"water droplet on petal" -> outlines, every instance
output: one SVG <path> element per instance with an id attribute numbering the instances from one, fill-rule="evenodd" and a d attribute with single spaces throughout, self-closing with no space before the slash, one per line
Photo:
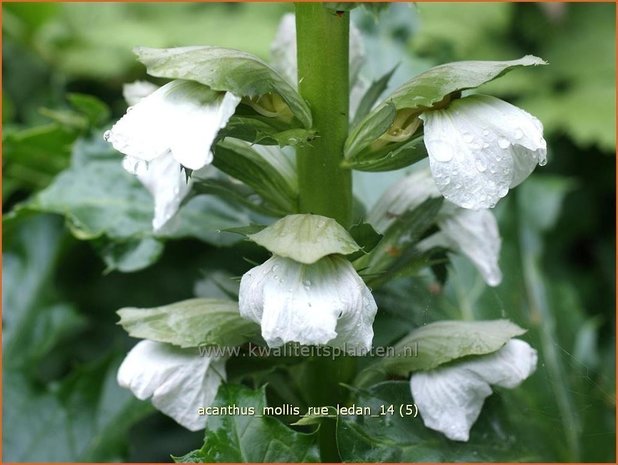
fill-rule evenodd
<path id="1" fill-rule="evenodd" d="M 474 137 L 469 133 L 465 133 L 462 135 L 463 141 L 467 143 L 471 143 L 474 139 Z"/>
<path id="2" fill-rule="evenodd" d="M 441 182 L 442 185 L 445 186 L 449 184 L 451 180 L 450 177 L 446 176 Z"/>
<path id="3" fill-rule="evenodd" d="M 521 139 L 523 136 L 523 131 L 519 128 L 515 130 L 514 134 L 514 138 L 517 139 Z"/>
<path id="4" fill-rule="evenodd" d="M 499 147 L 503 149 L 507 149 L 510 145 L 510 142 L 506 139 L 501 137 L 501 138 L 498 139 L 498 143 Z"/>
<path id="5" fill-rule="evenodd" d="M 509 189 L 505 185 L 498 190 L 498 196 L 501 198 L 505 197 L 507 194 Z"/>
<path id="6" fill-rule="evenodd" d="M 488 129 L 484 128 L 482 132 L 483 136 L 487 137 L 490 134 Z"/>
<path id="7" fill-rule="evenodd" d="M 133 106 L 129 106 L 126 111 L 127 113 L 133 110 L 134 108 Z"/>
<path id="8" fill-rule="evenodd" d="M 475 161 L 475 166 L 478 171 L 481 172 L 481 173 L 486 171 L 487 167 L 487 166 L 484 160 L 480 158 L 477 158 Z"/>
<path id="9" fill-rule="evenodd" d="M 544 157 L 540 159 L 538 163 L 539 166 L 545 166 L 547 163 L 547 159 Z"/>
<path id="10" fill-rule="evenodd" d="M 106 141 L 108 141 L 111 136 L 111 130 L 106 130 L 103 135 L 103 139 Z"/>
<path id="11" fill-rule="evenodd" d="M 446 162 L 450 161 L 453 157 L 453 150 L 452 146 L 448 143 L 444 141 L 440 140 L 435 140 L 428 143 L 428 147 L 432 148 L 429 150 L 430 156 L 439 162 Z"/>

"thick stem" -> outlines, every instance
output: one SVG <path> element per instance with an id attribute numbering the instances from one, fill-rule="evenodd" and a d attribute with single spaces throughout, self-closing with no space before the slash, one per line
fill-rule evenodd
<path id="1" fill-rule="evenodd" d="M 301 212 L 318 214 L 334 218 L 345 227 L 350 226 L 352 206 L 352 190 L 351 171 L 339 168 L 343 157 L 343 146 L 348 133 L 349 106 L 349 14 L 327 10 L 321 3 L 297 3 L 296 8 L 297 49 L 299 88 L 300 93 L 310 106 L 317 137 L 308 147 L 297 148 L 297 159 L 300 195 L 299 206 Z"/>
<path id="2" fill-rule="evenodd" d="M 349 106 L 349 13 L 327 10 L 322 3 L 296 3 L 297 51 L 299 91 L 310 107 L 317 136 L 310 146 L 297 148 L 297 162 L 300 194 L 299 205 L 301 212 L 319 214 L 333 218 L 345 227 L 350 226 L 352 215 L 352 186 L 351 171 L 340 168 L 345 140 L 348 134 Z M 347 402 L 347 392 L 339 385 L 353 380 L 356 363 L 354 357 L 343 356 L 332 359 L 325 357 L 316 358 L 308 362 L 303 382 L 309 403 L 315 406 L 333 406 Z M 322 462 L 340 462 L 336 439 L 336 422 L 328 418 L 320 427 L 320 450 Z"/>

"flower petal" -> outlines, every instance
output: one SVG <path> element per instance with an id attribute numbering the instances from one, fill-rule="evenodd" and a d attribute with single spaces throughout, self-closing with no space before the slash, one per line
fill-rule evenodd
<path id="1" fill-rule="evenodd" d="M 260 324 L 262 328 L 262 335 L 270 347 L 277 347 L 291 341 L 309 345 L 327 345 L 361 351 L 370 350 L 373 334 L 372 326 L 377 307 L 371 293 L 349 262 L 342 257 L 328 256 L 309 266 L 284 257 L 274 256 L 268 261 L 246 273 L 241 279 L 239 305 L 241 315 Z"/>
<path id="2" fill-rule="evenodd" d="M 191 190 L 192 179 L 187 180 L 186 175 L 181 166 L 169 152 L 149 162 L 143 162 L 127 156 L 122 162 L 126 170 L 136 175 L 142 184 L 147 188 L 154 198 L 155 212 L 152 224 L 155 232 L 159 231 L 176 213 L 182 201 Z"/>
<path id="3" fill-rule="evenodd" d="M 502 274 L 498 264 L 501 245 L 501 240 L 496 219 L 490 210 L 467 210 L 454 207 L 451 214 L 442 216 L 438 223 L 442 234 L 446 240 L 446 246 L 462 253 L 469 258 L 480 272 L 489 286 L 497 286 L 502 281 Z"/>
<path id="4" fill-rule="evenodd" d="M 367 220 L 376 230 L 382 233 L 394 222 L 397 217 L 417 207 L 430 197 L 438 197 L 441 195 L 437 188 L 435 183 L 431 176 L 429 169 L 424 166 L 393 184 L 389 189 L 387 189 L 368 213 Z"/>
<path id="5" fill-rule="evenodd" d="M 145 340 L 138 343 L 128 354 L 119 368 L 117 379 L 120 386 L 131 389 L 135 396 L 142 400 L 152 397 L 152 403 L 158 410 L 171 417 L 180 424 L 191 431 L 198 431 L 205 427 L 207 417 L 198 415 L 198 408 L 211 405 L 215 397 L 221 381 L 225 379 L 225 361 L 201 356 L 194 350 L 180 349 L 168 344 Z"/>
<path id="6" fill-rule="evenodd" d="M 196 170 L 201 168 L 212 161 L 211 146 L 219 130 L 226 125 L 241 99 L 229 93 L 214 92 L 207 87 L 194 82 L 177 80 L 169 83 L 157 90 L 128 109 L 126 114 L 118 121 L 106 135 L 106 139 L 119 151 L 133 158 L 150 161 L 170 151 L 177 162 L 190 169 Z"/>
<path id="7" fill-rule="evenodd" d="M 546 144 L 542 136 L 542 126 L 538 120 L 521 109 L 493 97 L 477 95 L 472 95 L 452 102 L 447 109 L 428 111 L 420 116 L 424 123 L 425 143 L 428 151 L 431 170 L 439 190 L 450 201 L 464 208 L 476 209 L 493 207 L 510 189 L 528 176 L 537 164 L 545 164 Z"/>
<path id="8" fill-rule="evenodd" d="M 414 372 L 410 380 L 412 395 L 426 427 L 439 431 L 452 440 L 468 441 L 470 429 L 480 414 L 484 401 L 492 392 L 490 385 L 496 385 L 507 388 L 515 388 L 535 371 L 537 362 L 537 352 L 524 341 L 513 339 L 497 352 L 453 365 L 425 372 Z"/>

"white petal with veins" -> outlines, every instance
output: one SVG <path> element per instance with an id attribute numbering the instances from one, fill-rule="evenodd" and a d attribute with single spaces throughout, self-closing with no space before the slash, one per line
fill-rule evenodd
<path id="1" fill-rule="evenodd" d="M 211 146 L 219 130 L 225 126 L 240 102 L 240 98 L 228 92 L 224 93 L 214 92 L 207 87 L 191 81 L 175 80 L 163 86 L 128 109 L 126 114 L 118 121 L 106 135 L 106 139 L 119 151 L 128 156 L 146 161 L 151 161 L 169 152 L 177 162 L 190 169 L 196 170 L 201 168 L 212 161 Z"/>
<path id="2" fill-rule="evenodd" d="M 119 385 L 130 389 L 137 398 L 145 400 L 151 397 L 152 404 L 159 410 L 172 418 L 187 429 L 194 431 L 204 429 L 207 417 L 198 414 L 198 408 L 212 405 L 220 384 L 225 378 L 225 360 L 200 356 L 196 349 L 180 349 L 168 344 L 145 340 L 138 343 L 128 354 L 120 366 L 117 377 Z"/>
<path id="3" fill-rule="evenodd" d="M 187 180 L 186 173 L 178 163 L 169 152 L 149 162 L 144 162 L 131 157 L 125 157 L 123 161 L 123 167 L 129 172 L 136 175 L 139 180 L 148 190 L 154 198 L 155 212 L 152 224 L 155 232 L 159 231 L 176 213 L 182 201 L 191 190 L 192 179 Z"/>
<path id="4" fill-rule="evenodd" d="M 261 325 L 263 337 L 270 347 L 277 347 L 289 342 L 311 345 L 327 345 L 361 351 L 370 350 L 373 337 L 372 326 L 377 307 L 370 291 L 356 272 L 350 262 L 343 258 L 330 255 L 310 265 L 305 265 L 283 257 L 273 256 L 265 263 L 248 271 L 241 279 L 239 305 L 241 315 Z"/>
<path id="5" fill-rule="evenodd" d="M 518 386 L 535 371 L 537 363 L 537 352 L 524 341 L 513 339 L 497 352 L 426 372 L 416 372 L 412 374 L 410 382 L 412 395 L 426 427 L 439 431 L 451 440 L 467 441 L 472 426 L 480 414 L 485 398 L 492 394 L 491 384 L 506 388 L 514 388 Z"/>
<path id="6" fill-rule="evenodd" d="M 542 165 L 546 163 L 546 143 L 543 137 L 543 128 L 538 119 L 511 104 L 490 96 L 473 95 L 453 101 L 446 109 L 426 111 L 420 117 L 424 122 L 424 140 L 428 151 L 431 171 L 440 192 L 450 201 L 464 208 L 472 209 L 491 208 L 513 187 L 520 183 L 533 171 L 537 164 Z"/>

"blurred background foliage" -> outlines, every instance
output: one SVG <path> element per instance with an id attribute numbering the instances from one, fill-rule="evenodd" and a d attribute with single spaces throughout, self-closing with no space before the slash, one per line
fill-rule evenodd
<path id="1" fill-rule="evenodd" d="M 106 218 L 94 218 L 80 205 L 44 202 L 57 175 L 82 155 L 99 149 L 102 130 L 125 111 L 121 84 L 147 77 L 130 50 L 139 45 L 158 47 L 207 44 L 243 49 L 267 59 L 278 21 L 292 4 L 3 3 L 2 189 L 3 197 L 3 381 L 4 461 L 165 461 L 201 445 L 201 433 L 189 433 L 115 385 L 115 370 L 133 343 L 116 324 L 116 309 L 126 306 L 151 306 L 181 300 L 214 288 L 221 271 L 236 277 L 244 270 L 243 256 L 260 260 L 264 254 L 248 245 L 232 255 L 213 235 L 190 231 L 163 247 L 146 236 L 137 244 L 117 241 L 108 231 L 99 238 L 93 228 Z M 507 438 L 525 441 L 545 461 L 615 461 L 615 4 L 606 3 L 434 3 L 412 6 L 397 4 L 377 15 L 357 8 L 352 19 L 364 33 L 367 79 L 375 79 L 399 63 L 390 88 L 434 64 L 463 59 L 510 60 L 529 53 L 543 57 L 551 66 L 516 71 L 481 90 L 503 97 L 538 116 L 546 127 L 550 161 L 497 207 L 503 238 L 501 265 L 506 279 L 497 289 L 488 289 L 465 261 L 456 258 L 449 270 L 449 282 L 442 289 L 408 278 L 396 279 L 377 295 L 382 311 L 376 324 L 388 329 L 393 337 L 421 324 L 443 318 L 510 318 L 530 331 L 526 337 L 540 352 L 539 371 L 520 389 L 495 395 L 480 421 L 494 432 L 504 426 L 490 416 L 495 409 L 503 411 Z M 368 424 L 363 439 L 368 442 L 364 460 L 386 460 L 395 456 L 391 449 L 406 450 L 405 435 L 392 433 L 392 425 Z M 358 193 L 373 200 L 399 173 L 358 176 Z M 215 213 L 232 224 L 243 219 L 230 206 L 220 205 Z M 36 195 L 38 206 L 11 214 L 12 209 Z M 354 443 L 352 429 L 341 432 L 342 445 Z M 395 443 L 388 451 L 379 440 L 381 430 Z M 145 264 L 158 259 L 156 265 L 142 270 Z M 213 216 L 195 206 L 197 213 Z"/>

